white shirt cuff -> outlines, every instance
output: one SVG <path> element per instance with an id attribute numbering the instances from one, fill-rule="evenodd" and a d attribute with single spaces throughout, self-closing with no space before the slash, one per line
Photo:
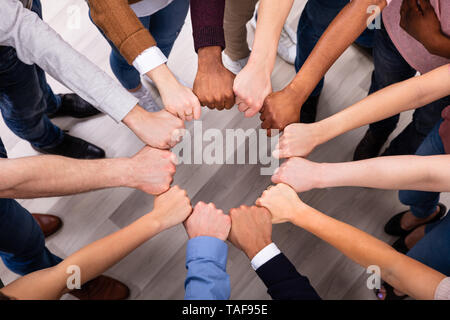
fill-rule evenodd
<path id="1" fill-rule="evenodd" d="M 149 48 L 144 51 L 133 61 L 133 65 L 138 71 L 142 75 L 155 68 L 167 62 L 167 58 L 157 46 L 154 46 Z"/>
<path id="2" fill-rule="evenodd" d="M 254 257 L 251 261 L 252 269 L 256 270 L 274 257 L 281 253 L 281 252 L 278 248 L 274 243 L 271 243 L 264 248 L 257 254 Z"/>

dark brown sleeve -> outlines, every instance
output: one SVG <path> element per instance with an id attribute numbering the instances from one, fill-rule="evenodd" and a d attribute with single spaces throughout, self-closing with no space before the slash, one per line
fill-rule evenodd
<path id="1" fill-rule="evenodd" d="M 142 24 L 132 9 L 131 9 L 127 0 L 87 0 L 90 7 L 92 20 L 116 46 L 124 58 L 131 64 L 142 52 L 150 47 L 155 46 L 156 42 L 148 30 Z"/>

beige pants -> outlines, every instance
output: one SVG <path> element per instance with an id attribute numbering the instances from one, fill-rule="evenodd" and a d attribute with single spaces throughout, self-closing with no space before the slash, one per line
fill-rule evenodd
<path id="1" fill-rule="evenodd" d="M 247 31 L 246 26 L 247 22 L 251 20 L 258 0 L 225 0 L 225 6 L 224 25 L 226 48 L 225 53 L 234 61 L 248 57 L 250 54 L 247 41 Z"/>

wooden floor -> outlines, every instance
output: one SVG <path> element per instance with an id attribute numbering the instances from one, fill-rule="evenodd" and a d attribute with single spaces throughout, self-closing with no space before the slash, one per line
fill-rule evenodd
<path id="1" fill-rule="evenodd" d="M 153 197 L 136 190 L 120 188 L 73 196 L 19 201 L 22 205 L 32 212 L 53 213 L 65 220 L 63 229 L 47 240 L 48 247 L 56 254 L 65 257 L 82 247 L 125 226 L 152 209 Z M 320 295 L 326 299 L 374 299 L 374 295 L 366 286 L 367 275 L 364 269 L 349 260 L 332 247 L 307 232 L 288 224 L 274 226 L 273 240 L 297 267 L 300 272 L 308 276 Z M 132 291 L 131 299 L 182 299 L 184 294 L 183 284 L 186 273 L 184 262 L 187 237 L 182 226 L 178 226 L 153 238 L 107 272 L 129 285 Z M 225 211 L 243 204 L 251 205 L 270 183 L 270 176 L 260 176 L 258 165 L 182 165 L 177 168 L 175 183 L 186 189 L 194 205 L 199 201 L 212 202 Z M 335 188 L 307 192 L 301 195 L 302 199 L 314 207 L 334 217 L 364 230 L 385 241 L 392 242 L 392 238 L 383 233 L 382 227 L 389 217 L 402 209 L 395 191 L 375 190 L 360 188 Z M 109 59 L 109 46 L 89 20 L 85 0 L 43 0 L 44 19 L 78 50 L 110 74 Z M 320 98 L 318 118 L 324 118 L 350 105 L 366 96 L 370 82 L 370 75 L 373 67 L 370 59 L 351 46 L 327 74 L 324 91 Z M 54 120 L 60 127 L 105 149 L 108 157 L 130 156 L 142 148 L 142 143 L 123 125 L 118 125 L 107 116 L 100 116 L 86 121 L 79 121 L 70 118 Z M 251 268 L 248 259 L 240 252 L 230 245 L 228 269 L 231 279 L 231 299 L 269 299 L 264 286 Z M 189 17 L 175 45 L 169 60 L 169 66 L 179 78 L 191 85 L 195 76 L 197 65 L 191 34 L 192 29 Z M 355 147 L 366 129 L 362 128 L 340 136 L 315 150 L 309 159 L 324 162 L 350 161 Z M 256 128 L 260 125 L 258 117 L 246 119 L 235 109 L 225 112 L 211 111 L 205 108 L 202 117 L 204 129 L 211 128 Z M 11 158 L 36 154 L 26 142 L 16 137 L 1 122 L 0 133 Z M 274 90 L 282 89 L 295 75 L 294 67 L 278 58 L 272 79 Z M 294 29 L 306 0 L 297 0 L 289 18 L 289 22 Z M 73 30 L 69 16 L 74 9 L 79 8 L 81 16 L 80 28 Z M 0 276 L 6 284 L 17 277 L 7 270 L 0 262 Z M 56 93 L 68 90 L 52 79 L 48 79 Z M 402 115 L 400 130 L 409 119 L 411 115 Z M 253 32 L 249 26 L 249 41 L 252 42 Z"/>

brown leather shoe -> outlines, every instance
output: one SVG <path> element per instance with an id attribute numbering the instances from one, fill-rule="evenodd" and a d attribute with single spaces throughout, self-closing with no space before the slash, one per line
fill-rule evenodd
<path id="1" fill-rule="evenodd" d="M 69 293 L 81 300 L 124 300 L 128 298 L 130 294 L 129 288 L 124 284 L 119 281 L 107 276 L 102 275 L 97 277 L 83 285 L 81 289 L 72 291 Z"/>
<path id="2" fill-rule="evenodd" d="M 53 215 L 41 214 L 32 214 L 32 215 L 42 230 L 44 234 L 45 238 L 55 233 L 61 228 L 63 224 L 61 219 L 58 217 Z"/>

